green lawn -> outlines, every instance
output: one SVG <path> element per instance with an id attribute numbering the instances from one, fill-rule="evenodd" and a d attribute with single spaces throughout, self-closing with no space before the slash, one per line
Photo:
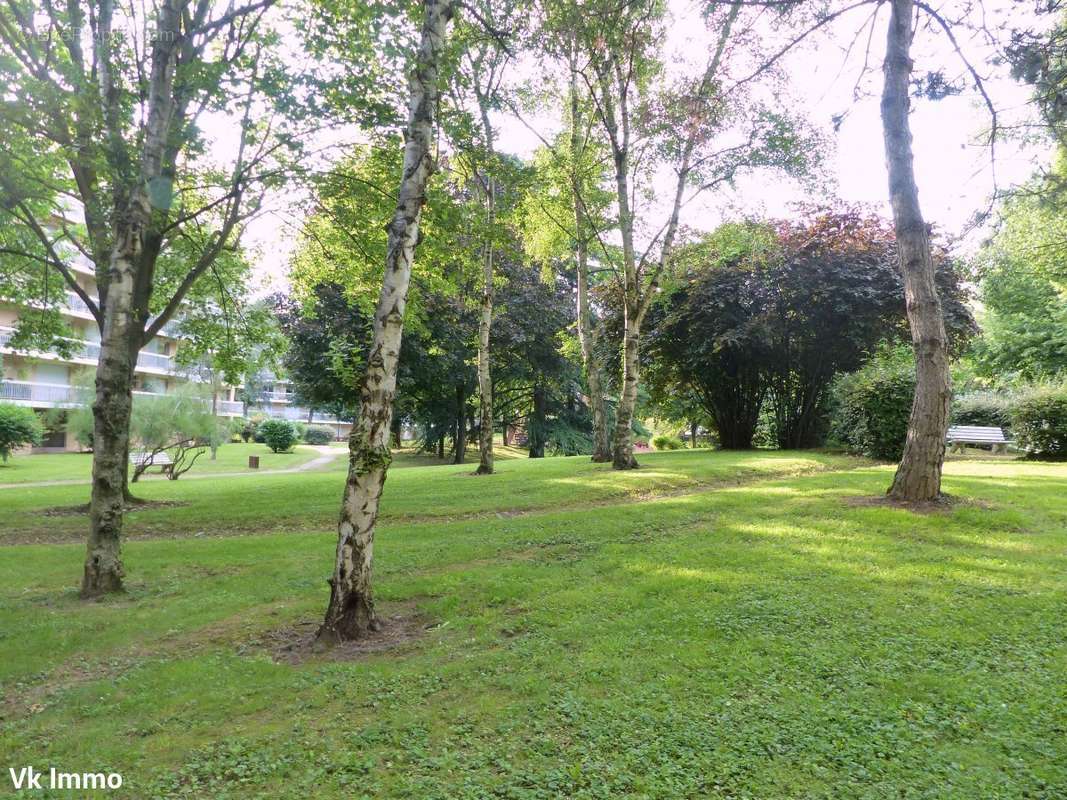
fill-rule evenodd
<path id="1" fill-rule="evenodd" d="M 6 465 L 0 463 L 0 484 L 8 484 L 58 480 L 90 480 L 92 456 L 88 453 L 51 453 L 34 455 L 16 455 L 11 457 Z M 319 456 L 319 452 L 305 445 L 297 445 L 292 452 L 275 454 L 264 444 L 225 444 L 217 450 L 217 459 L 212 461 L 208 451 L 198 458 L 188 475 L 239 472 L 248 472 L 248 455 L 260 456 L 260 470 L 288 468 L 301 465 Z M 155 476 L 159 470 L 151 469 L 149 476 Z"/>
<path id="2" fill-rule="evenodd" d="M 123 773 L 123 790 L 80 797 L 303 798 L 1063 798 L 1067 784 L 1067 492 L 1067 465 L 968 460 L 949 463 L 944 488 L 965 502 L 930 516 L 848 502 L 885 490 L 889 468 L 823 454 L 682 452 L 643 456 L 644 469 L 620 474 L 582 459 L 504 460 L 496 477 L 471 478 L 470 465 L 394 471 L 388 480 L 376 555 L 379 607 L 386 615 L 417 608 L 425 635 L 394 650 L 343 662 L 324 657 L 295 665 L 271 657 L 277 632 L 315 621 L 325 605 L 341 479 L 339 472 L 142 485 L 143 496 L 188 504 L 133 513 L 126 557 L 130 593 L 114 601 L 83 605 L 74 594 L 83 552 L 80 543 L 9 545 L 0 561 L 0 748 L 4 764 Z M 57 487 L 0 494 L 0 537 L 74 537 L 85 520 L 39 516 L 44 508 L 85 500 L 83 487 Z"/>

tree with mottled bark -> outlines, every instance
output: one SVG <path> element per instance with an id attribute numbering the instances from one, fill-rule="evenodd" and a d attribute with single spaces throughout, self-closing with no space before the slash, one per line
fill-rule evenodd
<path id="1" fill-rule="evenodd" d="M 472 24 L 456 35 L 461 54 L 453 79 L 455 96 L 460 108 L 456 125 L 451 125 L 453 143 L 466 158 L 484 217 L 480 230 L 480 253 L 481 271 L 477 360 L 477 373 L 479 412 L 479 464 L 474 475 L 488 475 L 494 472 L 493 451 L 494 418 L 490 344 L 493 315 L 496 246 L 498 218 L 497 209 L 500 178 L 500 160 L 496 151 L 496 130 L 490 114 L 499 107 L 503 84 L 512 53 L 498 20 L 510 20 L 518 17 L 516 1 L 504 3 L 497 1 L 478 3 Z"/>
<path id="2" fill-rule="evenodd" d="M 936 501 L 941 496 L 941 479 L 951 398 L 951 379 L 946 331 L 935 278 L 935 269 L 929 239 L 929 229 L 920 209 L 912 152 L 912 136 L 908 117 L 910 105 L 909 91 L 913 66 L 911 47 L 914 30 L 914 0 L 890 0 L 891 11 L 888 29 L 881 108 L 886 158 L 889 175 L 889 193 L 904 284 L 906 304 L 916 362 L 916 387 L 903 455 L 888 492 L 890 499 L 912 502 Z"/>
<path id="3" fill-rule="evenodd" d="M 600 328 L 592 316 L 590 297 L 591 279 L 589 249 L 592 232 L 589 210 L 587 206 L 588 191 L 582 165 L 588 163 L 586 151 L 589 146 L 589 138 L 585 124 L 585 110 L 578 80 L 576 48 L 572 48 L 569 57 L 569 77 L 568 96 L 570 114 L 568 120 L 568 171 L 570 198 L 574 221 L 574 258 L 576 274 L 576 324 L 589 393 L 589 404 L 593 420 L 593 452 L 591 460 L 598 463 L 605 463 L 612 460 L 605 392 L 604 368 L 599 349 Z"/>
<path id="4" fill-rule="evenodd" d="M 542 5 L 546 20 L 534 41 L 544 56 L 561 64 L 564 77 L 549 89 L 547 101 L 532 86 L 525 94 L 538 99 L 531 104 L 536 111 L 562 103 L 566 111 L 562 133 L 550 140 L 523 118 L 518 107 L 511 110 L 543 143 L 534 160 L 536 177 L 524 200 L 522 229 L 526 250 L 548 272 L 573 269 L 575 282 L 575 324 L 587 387 L 593 434 L 592 462 L 611 462 L 612 456 L 607 403 L 608 381 L 605 366 L 602 326 L 592 297 L 600 274 L 614 271 L 606 265 L 617 259 L 616 249 L 607 247 L 603 236 L 614 224 L 607 214 L 612 195 L 602 188 L 606 181 L 606 145 L 594 119 L 587 88 L 579 79 L 580 40 L 565 14 L 555 19 L 551 2 Z M 538 84 L 543 87 L 545 78 L 539 77 Z"/>
<path id="5" fill-rule="evenodd" d="M 126 498 L 133 371 L 139 352 L 174 316 L 192 288 L 225 249 L 236 247 L 244 223 L 257 209 L 257 191 L 273 172 L 268 165 L 277 147 L 277 125 L 254 121 L 266 112 L 263 74 L 268 59 L 262 19 L 274 0 L 250 0 L 221 7 L 206 0 L 159 0 L 153 4 L 100 2 L 36 3 L 14 0 L 0 9 L 0 39 L 6 54 L 0 62 L 0 80 L 7 94 L 0 111 L 0 136 L 19 144 L 0 159 L 1 221 L 28 232 L 24 245 L 4 252 L 27 270 L 52 270 L 92 315 L 100 331 L 100 353 L 96 376 L 90 528 L 81 592 L 87 598 L 121 590 L 124 573 L 120 547 Z M 209 162 L 198 120 L 205 111 L 221 111 L 236 108 L 239 136 L 228 159 Z M 93 268 L 98 291 L 94 298 L 77 279 L 75 260 Z M 189 259 L 166 259 L 177 242 L 196 243 Z"/>
<path id="6" fill-rule="evenodd" d="M 435 168 L 434 153 L 435 115 L 438 103 L 441 59 L 453 10 L 452 0 L 424 0 L 420 39 L 408 78 L 409 98 L 402 171 L 395 210 L 388 227 L 388 243 L 382 287 L 374 317 L 372 342 L 361 387 L 360 410 L 349 438 L 350 462 L 341 510 L 333 574 L 330 579 L 330 600 L 316 638 L 327 642 L 360 638 L 379 628 L 373 600 L 371 584 L 374 534 L 382 491 L 391 459 L 390 434 L 398 364 L 404 324 L 404 312 L 427 183 Z"/>
<path id="7" fill-rule="evenodd" d="M 665 271 L 669 268 L 680 227 L 682 210 L 698 195 L 733 180 L 743 169 L 769 167 L 794 172 L 806 171 L 819 149 L 814 141 L 806 140 L 797 121 L 779 109 L 766 108 L 747 95 L 726 69 L 732 60 L 750 56 L 749 18 L 742 1 L 714 5 L 708 8 L 707 23 L 716 37 L 700 74 L 673 81 L 663 80 L 662 55 L 665 14 L 662 3 L 650 0 L 604 9 L 597 13 L 586 4 L 547 3 L 550 19 L 568 21 L 580 43 L 580 58 L 574 69 L 587 92 L 611 156 L 618 233 L 621 244 L 617 277 L 624 315 L 621 351 L 621 376 L 612 441 L 612 465 L 617 470 L 637 467 L 633 452 L 633 427 L 638 389 L 642 323 Z M 673 188 L 665 221 L 646 235 L 640 250 L 639 199 L 650 191 L 657 168 L 673 171 Z"/>

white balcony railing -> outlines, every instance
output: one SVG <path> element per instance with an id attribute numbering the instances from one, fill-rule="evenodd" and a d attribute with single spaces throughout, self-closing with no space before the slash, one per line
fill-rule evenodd
<path id="1" fill-rule="evenodd" d="M 291 406 L 272 412 L 272 414 L 289 420 L 308 422 L 309 410 L 305 407 L 298 407 Z M 315 412 L 312 418 L 312 422 L 318 424 L 335 424 L 339 421 L 335 416 L 323 414 Z"/>
<path id="2" fill-rule="evenodd" d="M 172 372 L 176 369 L 172 357 L 142 351 L 138 356 L 137 367 Z M 99 343 L 76 340 L 69 340 L 72 344 L 72 358 L 97 362 L 101 353 Z M 0 347 L 7 347 L 14 334 L 14 330 L 9 328 L 0 328 Z"/>
<path id="3" fill-rule="evenodd" d="M 68 310 L 80 314 L 92 316 L 92 313 L 88 306 L 77 294 L 72 291 L 68 291 L 66 305 Z"/>
<path id="4" fill-rule="evenodd" d="M 170 371 L 174 370 L 174 362 L 169 356 L 141 351 L 138 356 L 137 366 Z"/>
<path id="5" fill-rule="evenodd" d="M 0 399 L 7 400 L 56 404 L 69 404 L 77 402 L 75 391 L 71 386 L 20 381 L 13 381 L 5 380 L 0 383 Z"/>

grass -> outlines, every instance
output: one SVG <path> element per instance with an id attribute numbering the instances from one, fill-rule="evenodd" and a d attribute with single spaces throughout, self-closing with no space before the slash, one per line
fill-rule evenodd
<path id="1" fill-rule="evenodd" d="M 288 453 L 273 453 L 266 445 L 253 443 L 229 443 L 219 448 L 216 460 L 211 461 L 207 452 L 198 459 L 187 475 L 234 473 L 257 474 L 248 468 L 248 455 L 260 456 L 260 471 L 292 468 L 307 463 L 321 454 L 307 445 L 297 445 Z M 90 480 L 92 455 L 88 453 L 51 453 L 35 455 L 13 455 L 6 464 L 0 463 L 0 484 L 35 483 L 45 481 Z M 393 467 L 398 468 L 421 466 L 440 466 L 447 463 L 432 455 L 408 447 L 395 453 Z M 498 442 L 494 449 L 495 460 L 502 461 L 526 457 L 526 450 L 514 447 L 505 447 Z M 322 467 L 323 471 L 342 472 L 347 470 L 347 459 L 338 457 L 335 461 Z M 467 449 L 467 460 L 477 462 L 478 452 L 476 446 Z M 346 443 L 331 443 L 339 451 L 346 450 Z M 146 477 L 157 477 L 157 470 L 151 470 Z"/>
<path id="2" fill-rule="evenodd" d="M 502 460 L 490 482 L 473 475 L 474 463 L 391 471 L 381 509 L 384 520 L 436 520 L 465 516 L 606 503 L 638 497 L 651 492 L 678 491 L 765 475 L 785 475 L 855 463 L 843 457 L 814 453 L 781 454 L 768 451 L 710 455 L 706 450 L 643 455 L 644 470 L 619 474 L 584 457 Z M 336 525 L 346 459 L 339 457 L 327 471 L 295 475 L 257 475 L 214 481 L 159 481 L 136 484 L 137 497 L 181 505 L 138 510 L 127 516 L 127 533 L 131 538 L 188 533 L 219 535 L 328 529 Z M 3 489 L 4 510 L 0 516 L 0 542 L 39 539 L 47 541 L 81 540 L 88 522 L 85 515 L 50 516 L 46 526 L 41 523 L 41 511 L 85 505 L 90 494 L 88 485 Z"/>
<path id="3" fill-rule="evenodd" d="M 210 460 L 210 453 L 206 451 L 196 462 L 187 475 L 239 472 L 248 472 L 248 455 L 260 456 L 260 470 L 285 469 L 304 464 L 320 455 L 314 448 L 299 444 L 289 453 L 273 453 L 266 445 L 251 443 L 230 443 L 218 448 L 216 461 Z M 0 484 L 9 484 L 61 480 L 89 480 L 91 475 L 92 455 L 88 453 L 52 453 L 33 455 L 13 455 L 6 465 L 0 463 Z M 152 469 L 147 477 L 155 476 L 158 470 Z"/>
<path id="4" fill-rule="evenodd" d="M 356 661 L 276 662 L 265 644 L 273 631 L 316 619 L 324 607 L 340 489 L 338 473 L 279 476 L 273 480 L 144 484 L 144 493 L 190 504 L 131 515 L 132 526 L 159 525 L 174 537 L 134 540 L 125 546 L 130 594 L 114 601 L 82 605 L 72 592 L 84 551 L 79 544 L 11 545 L 0 562 L 0 748 L 5 764 L 123 773 L 125 788 L 106 797 L 282 798 L 387 797 L 436 798 L 1060 798 L 1067 783 L 1063 721 L 1067 716 L 1067 509 L 1066 466 L 968 460 L 948 464 L 945 489 L 965 502 L 931 516 L 847 502 L 885 489 L 888 468 L 821 454 L 697 452 L 644 455 L 642 471 L 621 474 L 580 459 L 502 462 L 497 477 L 472 478 L 469 466 L 394 471 L 389 478 L 376 552 L 379 606 L 384 612 L 415 605 L 430 628 L 419 641 Z M 30 516 L 76 486 L 0 496 L 0 527 L 29 531 Z M 188 536 L 214 507 L 218 521 L 204 537 Z"/>

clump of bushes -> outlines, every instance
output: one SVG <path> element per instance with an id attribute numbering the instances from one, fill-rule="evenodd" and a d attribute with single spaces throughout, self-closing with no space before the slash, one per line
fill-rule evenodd
<path id="1" fill-rule="evenodd" d="M 663 435 L 658 435 L 651 438 L 652 446 L 657 450 L 677 450 L 684 448 L 684 443 L 677 436 Z"/>
<path id="2" fill-rule="evenodd" d="M 334 440 L 335 436 L 334 430 L 328 427 L 311 425 L 306 428 L 303 438 L 305 442 L 310 445 L 324 445 L 328 444 Z"/>
<path id="3" fill-rule="evenodd" d="M 999 427 L 1006 431 L 1012 429 L 1013 397 L 1003 393 L 990 391 L 977 391 L 959 395 L 953 399 L 951 414 L 952 424 L 957 425 Z"/>
<path id="4" fill-rule="evenodd" d="M 1067 460 L 1067 384 L 1036 387 L 1020 397 L 1014 406 L 1012 418 L 1012 429 L 1017 446 L 1028 451 L 1032 457 L 1054 460 Z"/>
<path id="5" fill-rule="evenodd" d="M 242 433 L 242 437 L 247 444 L 250 440 L 260 444 L 264 443 L 264 438 L 260 428 L 262 424 L 269 419 L 260 413 L 249 418 L 245 427 Z"/>
<path id="6" fill-rule="evenodd" d="M 280 419 L 266 419 L 257 428 L 257 440 L 261 436 L 263 441 L 274 453 L 287 452 L 298 442 L 298 434 L 296 429 L 288 420 Z"/>
<path id="7" fill-rule="evenodd" d="M 838 378 L 833 387 L 835 411 L 831 436 L 848 450 L 874 458 L 896 461 L 901 457 L 906 439 L 907 427 L 915 389 L 914 369 L 910 359 L 897 352 L 879 354 L 858 371 Z"/>
<path id="8" fill-rule="evenodd" d="M 6 463 L 12 451 L 30 445 L 39 445 L 43 438 L 44 429 L 39 418 L 31 409 L 13 404 L 3 403 L 0 406 L 0 461 Z"/>

